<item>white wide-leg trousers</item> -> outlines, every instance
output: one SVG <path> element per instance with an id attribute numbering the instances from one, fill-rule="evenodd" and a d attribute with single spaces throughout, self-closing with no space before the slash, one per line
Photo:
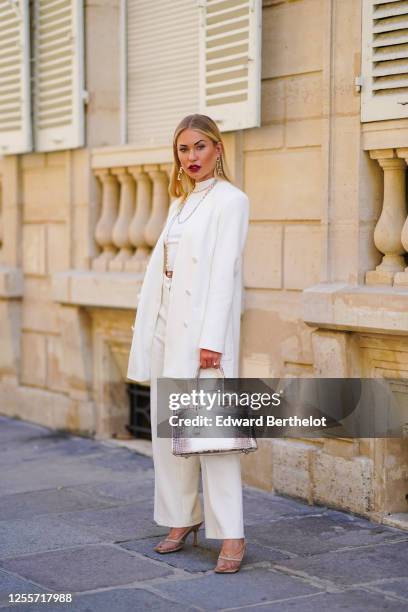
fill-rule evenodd
<path id="1" fill-rule="evenodd" d="M 204 519 L 206 537 L 217 539 L 244 537 L 240 456 L 236 454 L 198 456 L 185 458 L 174 456 L 171 450 L 171 438 L 157 438 L 157 378 L 162 377 L 166 321 L 171 285 L 171 279 L 163 275 L 162 299 L 153 342 L 151 372 L 151 409 L 152 441 L 155 477 L 154 519 L 158 524 L 173 527 L 185 527 L 199 523 Z M 202 510 L 198 491 L 200 465 L 202 475 L 204 506 L 204 516 Z M 209 369 L 201 371 L 204 376 L 216 376 L 216 370 Z"/>

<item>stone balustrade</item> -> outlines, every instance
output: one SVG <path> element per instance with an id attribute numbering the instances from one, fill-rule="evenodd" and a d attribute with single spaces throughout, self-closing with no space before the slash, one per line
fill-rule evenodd
<path id="1" fill-rule="evenodd" d="M 381 214 L 377 222 L 374 233 L 374 242 L 377 249 L 383 254 L 382 260 L 375 270 L 368 271 L 366 275 L 366 285 L 408 286 L 408 270 L 404 257 L 408 252 L 408 218 L 406 180 L 407 180 L 408 148 L 399 148 L 397 149 L 386 149 L 370 150 L 370 157 L 378 162 L 384 174 L 383 202 Z"/>
<path id="2" fill-rule="evenodd" d="M 99 272 L 131 272 L 144 273 L 151 251 L 159 237 L 167 215 L 169 203 L 168 189 L 171 166 L 171 150 L 167 149 L 135 150 L 127 147 L 117 150 L 107 148 L 93 151 L 92 168 L 94 175 L 100 186 L 100 213 L 95 227 L 94 238 L 101 252 L 92 260 L 92 269 Z"/>

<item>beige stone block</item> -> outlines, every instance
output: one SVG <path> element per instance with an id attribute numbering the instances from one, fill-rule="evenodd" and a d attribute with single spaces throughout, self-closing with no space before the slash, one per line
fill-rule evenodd
<path id="1" fill-rule="evenodd" d="M 359 447 L 358 440 L 346 439 L 332 439 L 328 438 L 324 440 L 323 447 L 323 452 L 324 452 L 335 457 L 341 457 L 344 459 L 350 460 L 359 454 Z"/>
<path id="2" fill-rule="evenodd" d="M 405 335 L 408 331 L 408 291 L 402 287 L 397 290 L 392 287 L 383 286 L 379 287 L 348 286 L 343 283 L 331 284 L 322 284 L 304 291 L 301 298 L 303 305 L 303 319 L 311 325 L 349 331 L 356 331 Z"/>
<path id="3" fill-rule="evenodd" d="M 251 220 L 277 220 L 320 219 L 322 204 L 322 159 L 320 149 L 306 149 L 279 152 L 265 151 L 246 153 L 245 158 L 245 190 L 250 198 L 251 208 Z"/>
<path id="4" fill-rule="evenodd" d="M 404 272 L 400 272 L 395 274 L 394 279 L 394 286 L 398 287 L 399 286 L 404 287 L 408 287 L 408 271 L 403 270 L 405 271 Z M 368 272 L 367 276 L 370 274 Z"/>
<path id="5" fill-rule="evenodd" d="M 321 230 L 320 226 L 308 225 L 290 225 L 285 228 L 284 243 L 284 287 L 287 289 L 304 289 L 319 282 L 321 265 Z"/>
<path id="6" fill-rule="evenodd" d="M 261 488 L 268 491 L 272 491 L 272 445 L 271 440 L 265 439 L 258 439 L 258 451 L 246 455 L 242 455 L 241 464 L 243 482 L 247 485 Z"/>
<path id="7" fill-rule="evenodd" d="M 316 376 L 321 377 L 349 377 L 351 374 L 349 366 L 351 365 L 349 362 L 351 356 L 349 351 L 350 347 L 347 334 L 343 332 L 324 330 L 317 330 L 313 333 L 312 340 Z"/>
<path id="8" fill-rule="evenodd" d="M 284 323 L 296 321 L 303 318 L 303 310 L 301 297 L 297 292 L 281 290 L 282 291 L 262 291 L 247 289 L 245 292 L 245 310 L 266 311 L 278 312 Z"/>
<path id="9" fill-rule="evenodd" d="M 295 327 L 292 325 L 287 327 L 286 331 L 287 335 L 283 337 L 280 344 L 282 357 L 286 365 L 289 363 L 294 364 L 301 364 L 301 367 L 308 369 L 313 362 L 312 339 L 312 335 L 313 331 L 310 327 L 305 325 L 302 321 L 295 321 Z"/>
<path id="10" fill-rule="evenodd" d="M 246 306 L 242 320 L 241 333 L 241 375 L 245 377 L 282 377 L 287 369 L 287 360 L 300 362 L 304 365 L 312 362 L 310 330 L 300 319 L 299 313 L 300 293 L 291 291 L 254 291 L 248 290 Z"/>
<path id="11" fill-rule="evenodd" d="M 21 166 L 22 170 L 34 168 L 43 168 L 46 163 L 46 154 L 44 153 L 32 152 L 34 153 L 27 153 L 20 156 L 21 162 Z"/>
<path id="12" fill-rule="evenodd" d="M 246 287 L 253 288 L 281 288 L 282 284 L 282 245 L 283 229 L 281 225 L 253 223 L 250 226 L 245 250 L 244 265 L 244 282 Z"/>
<path id="13" fill-rule="evenodd" d="M 284 144 L 284 125 L 275 124 L 274 125 L 246 130 L 244 132 L 244 151 L 256 151 L 278 149 L 282 148 Z"/>
<path id="14" fill-rule="evenodd" d="M 310 471 L 310 466 L 317 449 L 316 445 L 303 443 L 293 440 L 280 440 L 274 439 L 272 443 L 273 445 L 273 488 L 275 492 L 301 498 L 312 504 L 313 498 L 312 478 Z"/>
<path id="15" fill-rule="evenodd" d="M 382 270 L 374 270 L 372 271 L 368 271 L 366 275 L 365 280 L 366 285 L 371 286 L 382 286 L 380 285 L 388 286 L 392 286 L 394 283 L 395 272 L 386 271 Z M 400 280 L 402 279 L 398 277 L 397 281 L 400 285 Z"/>
<path id="16" fill-rule="evenodd" d="M 283 2 L 263 10 L 262 57 L 262 77 L 267 78 L 300 73 L 313 72 L 322 68 L 324 25 L 324 0 L 304 0 L 300 2 Z"/>
<path id="17" fill-rule="evenodd" d="M 13 300 L 0 301 L 0 377 L 11 375 L 18 375 L 20 364 L 20 354 L 21 338 L 20 334 L 21 326 L 21 302 Z"/>
<path id="18" fill-rule="evenodd" d="M 70 303 L 70 273 L 61 272 L 52 275 L 52 299 L 57 302 L 66 303 Z"/>
<path id="19" fill-rule="evenodd" d="M 323 87 L 322 74 L 318 73 L 292 77 L 286 80 L 285 85 L 286 120 L 299 119 L 322 116 L 322 99 Z"/>
<path id="20" fill-rule="evenodd" d="M 94 147 L 119 144 L 120 138 L 120 69 L 120 36 L 118 36 L 119 26 L 119 3 L 90 3 L 86 5 L 86 21 L 87 25 L 86 40 L 86 52 L 85 63 L 87 67 L 87 89 L 89 93 L 88 113 L 86 128 L 86 141 L 89 147 Z M 105 76 L 109 74 L 109 79 Z"/>
<path id="21" fill-rule="evenodd" d="M 25 330 L 35 331 L 47 333 L 58 333 L 60 327 L 59 306 L 52 301 L 52 290 L 50 278 L 34 278 L 26 277 L 24 287 L 24 298 L 22 306 L 23 310 L 23 319 L 22 323 Z"/>
<path id="22" fill-rule="evenodd" d="M 74 225 L 75 229 L 71 238 L 73 244 L 72 248 L 73 266 L 76 269 L 85 270 L 90 269 L 92 260 L 98 253 L 98 248 L 94 239 L 94 233 L 93 228 L 95 228 L 98 220 L 97 207 L 92 204 L 90 206 L 86 205 L 76 206 L 74 212 Z"/>
<path id="23" fill-rule="evenodd" d="M 23 277 L 21 269 L 10 266 L 2 265 L 0 263 L 0 298 L 6 298 L 21 297 L 23 290 Z"/>
<path id="24" fill-rule="evenodd" d="M 21 379 L 23 384 L 33 386 L 46 387 L 47 365 L 47 337 L 43 334 L 23 331 L 22 338 L 22 374 Z"/>
<path id="25" fill-rule="evenodd" d="M 26 386 L 18 386 L 1 382 L 0 387 L 0 399 L 1 413 L 12 417 L 16 417 L 55 429 L 69 430 L 73 433 L 91 435 L 95 434 L 95 407 L 93 402 L 84 401 L 80 402 L 73 400 L 64 394 Z"/>
<path id="26" fill-rule="evenodd" d="M 375 150 L 399 148 L 406 148 L 408 140 L 408 120 L 404 119 L 372 122 L 362 124 L 362 134 L 363 138 L 362 142 L 363 150 L 368 151 Z"/>
<path id="27" fill-rule="evenodd" d="M 360 115 L 361 94 L 356 89 L 354 85 L 355 78 L 361 74 L 361 4 L 352 0 L 336 0 L 334 8 L 335 14 L 335 47 L 336 51 L 333 56 L 335 81 L 334 82 L 335 93 L 333 102 L 335 114 L 351 114 Z"/>
<path id="28" fill-rule="evenodd" d="M 331 225 L 329 235 L 330 247 L 330 267 L 331 277 L 336 279 L 337 283 L 342 281 L 351 283 L 356 282 L 358 278 L 358 274 L 360 251 L 364 246 L 360 243 L 361 237 L 358 225 L 352 221 L 338 221 Z"/>
<path id="29" fill-rule="evenodd" d="M 310 74 L 289 78 L 285 84 L 285 93 L 286 115 L 287 120 L 291 120 L 308 119 L 312 117 L 320 118 L 322 115 L 323 101 L 322 97 L 323 91 L 323 83 L 321 73 L 316 74 Z"/>
<path id="30" fill-rule="evenodd" d="M 61 336 L 48 335 L 47 340 L 47 387 L 52 390 L 57 391 L 67 391 L 66 381 L 62 369 L 62 364 L 64 355 L 65 347 L 63 347 Z"/>
<path id="31" fill-rule="evenodd" d="M 65 224 L 49 224 L 47 227 L 47 269 L 49 273 L 59 272 L 70 268 L 70 248 L 68 232 L 68 226 Z"/>
<path id="32" fill-rule="evenodd" d="M 375 508 L 376 510 L 395 513 L 406 512 L 407 502 L 408 453 L 408 448 L 407 439 L 392 438 L 379 441 L 384 451 L 384 462 L 381 466 L 383 470 L 382 478 L 378 476 L 376 485 L 377 491 L 383 484 L 383 478 L 385 481 L 386 489 L 383 496 L 384 504 L 384 508 Z M 377 462 L 380 455 L 378 452 L 377 458 Z M 373 472 L 376 473 L 376 468 Z"/>
<path id="33" fill-rule="evenodd" d="M 46 227 L 43 225 L 31 224 L 23 226 L 23 269 L 25 274 L 32 275 L 45 275 L 47 271 L 46 244 Z"/>
<path id="34" fill-rule="evenodd" d="M 29 222 L 45 222 L 62 221 L 66 220 L 68 213 L 68 185 L 65 167 L 58 166 L 54 167 L 45 167 L 28 169 L 24 171 L 22 176 L 23 186 L 24 202 L 23 211 L 24 221 Z"/>
<path id="35" fill-rule="evenodd" d="M 291 120 L 286 122 L 285 127 L 285 143 L 287 148 L 300 147 L 310 147 L 321 146 L 323 138 L 323 126 L 322 119 L 318 118 L 316 119 L 311 119 Z"/>
<path id="36" fill-rule="evenodd" d="M 349 221 L 358 226 L 358 219 L 367 220 L 366 209 L 360 210 L 359 192 L 365 190 L 363 185 L 360 185 L 361 175 L 360 160 L 361 156 L 360 129 L 361 124 L 359 117 L 336 117 L 334 121 L 333 148 L 335 159 L 331 174 L 332 203 L 331 208 L 331 219 L 335 221 Z M 370 205 L 372 217 L 372 201 Z M 364 216 L 360 217 L 362 212 Z"/>
<path id="37" fill-rule="evenodd" d="M 373 464 L 371 460 L 363 457 L 350 460 L 321 452 L 314 455 L 313 460 L 313 472 L 314 500 L 319 503 L 333 505 L 343 509 L 362 514 L 366 514 L 373 509 Z"/>
<path id="38" fill-rule="evenodd" d="M 271 356 L 266 352 L 264 353 L 258 353 L 242 354 L 241 359 L 239 375 L 246 378 L 267 378 L 272 377 L 273 365 L 271 362 Z"/>
<path id="39" fill-rule="evenodd" d="M 90 202 L 91 192 L 91 183 L 94 179 L 90 166 L 90 149 L 86 148 L 82 148 L 78 149 L 70 150 L 72 168 L 73 182 L 72 186 L 73 192 L 72 198 L 74 206 L 88 206 Z"/>
<path id="40" fill-rule="evenodd" d="M 283 122 L 285 118 L 285 83 L 283 79 L 268 79 L 262 80 L 261 87 L 261 126 L 264 126 L 273 122 Z"/>
<path id="41" fill-rule="evenodd" d="M 61 308 L 61 338 L 63 349 L 63 353 L 61 361 L 61 365 L 71 397 L 79 398 L 88 398 L 90 392 L 92 387 L 93 378 L 92 345 L 92 321 L 88 312 L 83 309 L 74 307 L 65 306 Z"/>
<path id="42" fill-rule="evenodd" d="M 67 163 L 67 158 L 71 152 L 68 151 L 55 151 L 46 153 L 46 166 L 51 167 L 56 167 L 60 166 L 64 167 Z"/>

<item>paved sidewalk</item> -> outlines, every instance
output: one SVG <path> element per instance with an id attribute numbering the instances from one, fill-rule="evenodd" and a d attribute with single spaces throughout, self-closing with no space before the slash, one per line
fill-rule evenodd
<path id="1" fill-rule="evenodd" d="M 249 488 L 244 491 L 246 532 L 248 551 L 241 573 L 229 576 L 216 575 L 212 572 L 217 556 L 219 542 L 206 539 L 202 530 L 199 549 L 192 548 L 190 540 L 183 551 L 163 556 L 153 552 L 153 546 L 167 530 L 153 523 L 153 472 L 151 459 L 111 444 L 63 435 L 35 425 L 0 417 L 0 609 L 52 611 L 56 610 L 132 612 L 139 611 L 242 610 L 284 612 L 308 612 L 314 610 L 368 612 L 408 610 L 408 532 L 373 524 L 363 519 L 322 507 L 312 506 Z M 9 593 L 73 593 L 73 604 L 21 604 L 9 607 Z"/>

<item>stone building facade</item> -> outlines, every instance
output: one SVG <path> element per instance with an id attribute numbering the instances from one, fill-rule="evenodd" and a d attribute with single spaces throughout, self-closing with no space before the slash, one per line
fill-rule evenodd
<path id="1" fill-rule="evenodd" d="M 245 257 L 245 308 L 242 321 L 241 375 L 245 377 L 384 377 L 404 381 L 408 368 L 408 280 L 405 258 L 408 247 L 406 196 L 406 168 L 408 160 L 408 105 L 366 121 L 362 120 L 363 95 L 366 85 L 362 71 L 363 38 L 367 8 L 386 12 L 394 4 L 367 0 L 263 0 L 259 127 L 225 131 L 228 161 L 236 184 L 248 193 L 251 204 L 250 228 Z M 123 145 L 123 4 L 118 0 L 86 0 L 84 9 L 85 125 L 83 146 L 5 154 L 0 161 L 1 192 L 0 219 L 0 413 L 101 438 L 123 434 L 128 418 L 126 367 L 137 300 L 146 262 L 163 224 L 169 203 L 167 189 L 172 156 L 170 144 L 135 138 Z M 260 441 L 258 452 L 242 459 L 245 482 L 313 502 L 344 508 L 390 524 L 408 525 L 408 443 L 402 439 L 280 439 Z M 408 101 L 406 76 L 395 86 L 402 99 Z M 408 19 L 404 0 L 391 20 Z M 408 41 L 399 40 L 402 59 Z M 183 55 L 173 60 L 182 71 Z M 147 106 L 142 90 L 137 103 Z"/>

